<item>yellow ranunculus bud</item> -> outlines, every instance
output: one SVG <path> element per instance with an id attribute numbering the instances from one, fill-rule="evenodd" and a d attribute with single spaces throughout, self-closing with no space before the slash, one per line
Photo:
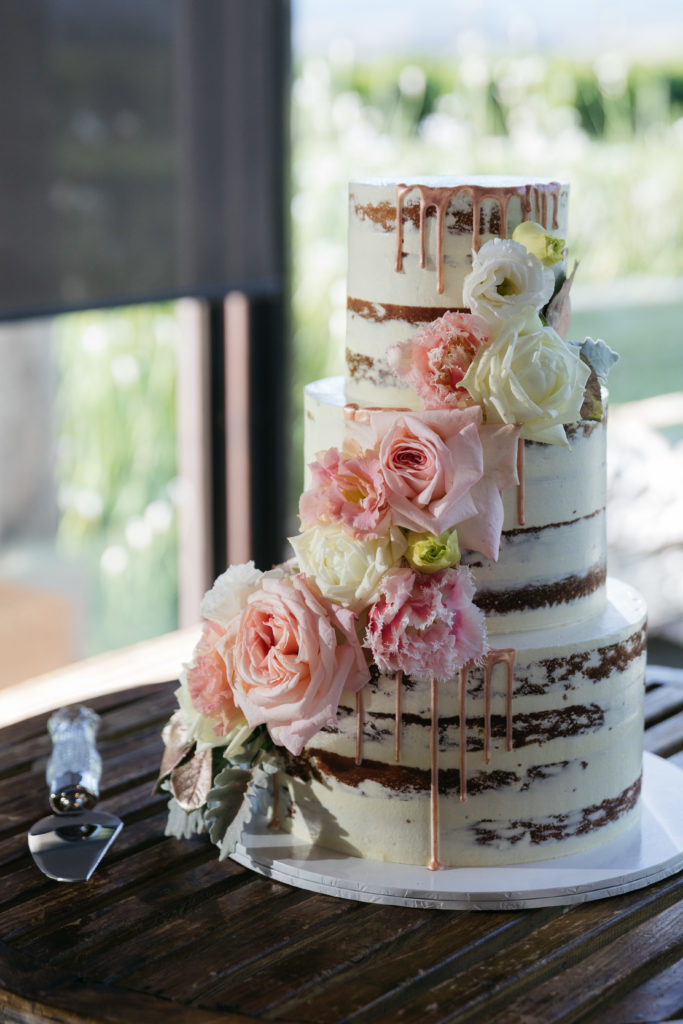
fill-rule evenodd
<path id="1" fill-rule="evenodd" d="M 545 266 L 550 267 L 562 260 L 565 254 L 565 240 L 548 231 L 535 221 L 525 221 L 518 225 L 513 232 L 512 239 L 525 246 L 528 252 L 537 257 Z"/>
<path id="2" fill-rule="evenodd" d="M 435 534 L 409 531 L 406 536 L 408 547 L 405 556 L 412 568 L 419 572 L 430 574 L 450 567 L 459 562 L 461 558 L 456 528 L 443 532 L 438 538 Z"/>

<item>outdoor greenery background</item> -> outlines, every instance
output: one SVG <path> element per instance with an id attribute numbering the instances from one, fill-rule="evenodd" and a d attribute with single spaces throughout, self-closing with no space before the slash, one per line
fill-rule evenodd
<path id="1" fill-rule="evenodd" d="M 360 59 L 341 41 L 325 56 L 303 58 L 296 67 L 292 93 L 292 311 L 293 329 L 290 530 L 295 528 L 296 499 L 301 488 L 303 429 L 301 395 L 304 382 L 343 371 L 346 288 L 346 211 L 348 178 L 372 174 L 507 173 L 545 175 L 571 181 L 570 258 L 579 260 L 572 337 L 603 336 L 623 357 L 610 378 L 612 403 L 683 389 L 680 357 L 683 304 L 683 63 L 638 64 L 612 53 L 587 63 L 528 54 L 515 57 L 476 52 L 456 62 L 439 59 Z M 130 642 L 176 626 L 176 573 L 175 354 L 178 338 L 171 308 L 153 308 L 61 317 L 56 342 L 59 377 L 58 468 L 62 514 L 59 536 L 60 551 L 81 564 L 86 594 L 85 654 Z"/>

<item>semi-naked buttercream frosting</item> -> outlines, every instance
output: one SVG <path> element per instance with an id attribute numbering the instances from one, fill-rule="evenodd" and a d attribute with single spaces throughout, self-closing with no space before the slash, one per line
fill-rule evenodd
<path id="1" fill-rule="evenodd" d="M 204 598 L 205 631 L 180 684 L 178 712 L 167 728 L 162 784 L 171 790 L 169 829 L 177 835 L 207 828 L 224 855 L 230 853 L 253 788 L 268 788 L 271 825 L 350 856 L 439 867 L 516 864 L 584 851 L 615 837 L 637 822 L 640 810 L 646 607 L 634 589 L 607 577 L 605 529 L 606 376 L 615 354 L 601 341 L 571 342 L 567 248 L 568 185 L 547 179 L 426 177 L 352 181 L 349 191 L 347 375 L 310 383 L 305 390 L 305 489 L 300 502 L 301 531 L 291 539 L 295 559 L 265 573 L 250 565 L 230 567 Z"/>

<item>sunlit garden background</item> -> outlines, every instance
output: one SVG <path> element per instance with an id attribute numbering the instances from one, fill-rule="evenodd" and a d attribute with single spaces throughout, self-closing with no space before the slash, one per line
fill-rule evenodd
<path id="1" fill-rule="evenodd" d="M 292 95 L 292 301 L 293 321 L 291 490 L 289 531 L 296 528 L 296 500 L 301 484 L 302 421 L 300 395 L 305 381 L 343 371 L 346 288 L 346 189 L 353 175 L 429 173 L 511 173 L 553 176 L 571 181 L 570 255 L 579 265 L 572 336 L 601 335 L 623 356 L 611 379 L 612 406 L 668 392 L 682 392 L 683 240 L 683 63 L 639 63 L 608 53 L 589 63 L 537 56 L 499 56 L 478 48 L 460 59 L 360 58 L 349 43 L 338 39 L 325 54 L 297 58 Z M 177 477 L 175 443 L 175 377 L 177 330 L 171 306 L 62 317 L 54 327 L 59 519 L 58 557 L 77 567 L 78 598 L 85 616 L 80 654 L 88 654 L 163 632 L 177 626 Z M 677 472 L 677 489 L 667 500 L 680 503 L 682 411 L 659 418 L 659 472 Z M 611 540 L 627 554 L 660 544 L 630 520 L 630 548 L 621 519 Z M 652 467 L 641 467 L 639 483 L 620 483 L 643 494 Z"/>

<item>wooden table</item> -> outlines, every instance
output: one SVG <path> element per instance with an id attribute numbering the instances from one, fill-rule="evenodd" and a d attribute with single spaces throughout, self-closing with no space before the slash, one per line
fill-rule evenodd
<path id="1" fill-rule="evenodd" d="M 115 1022 L 119 1024 L 230 1024 L 258 1019 L 293 1022 L 402 1022 L 485 1021 L 489 1024 L 541 1024 L 598 1021 L 602 1024 L 631 1024 L 683 1018 L 683 873 L 619 897 L 574 906 L 503 912 L 463 912 L 414 909 L 346 901 L 274 883 L 230 861 L 220 863 L 206 837 L 180 841 L 164 837 L 165 800 L 151 794 L 161 753 L 160 730 L 174 705 L 173 682 L 99 697 L 89 702 L 103 717 L 100 742 L 104 765 L 101 808 L 124 818 L 124 830 L 89 883 L 59 884 L 42 876 L 28 854 L 25 835 L 30 824 L 46 813 L 44 771 L 49 745 L 44 714 L 0 731 L 0 874 L 0 1019 L 4 1022 Z M 647 697 L 646 748 L 683 764 L 683 690 L 673 677 L 668 683 L 650 682 Z"/>

